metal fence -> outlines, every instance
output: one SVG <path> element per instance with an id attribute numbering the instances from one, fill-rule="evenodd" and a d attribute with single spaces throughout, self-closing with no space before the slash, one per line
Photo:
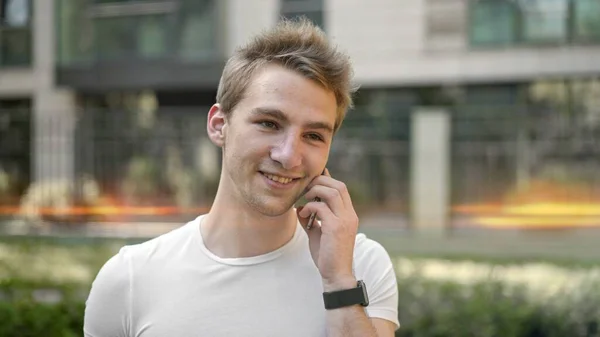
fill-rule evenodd
<path id="1" fill-rule="evenodd" d="M 28 112 L 4 111 L 0 116 L 0 212 L 4 224 L 24 223 L 38 229 L 40 224 L 79 227 L 86 224 L 109 223 L 180 223 L 209 209 L 216 191 L 221 163 L 220 151 L 206 137 L 206 106 L 192 109 L 161 109 L 154 111 L 84 110 L 67 122 L 64 115 L 49 114 L 34 124 Z M 515 105 L 490 107 L 470 105 L 447 109 L 451 115 L 450 209 L 449 222 L 451 229 L 480 227 L 499 228 L 560 228 L 600 226 L 600 124 L 594 111 L 564 114 Z M 332 146 L 328 167 L 335 177 L 348 185 L 355 205 L 367 226 L 410 227 L 410 171 L 411 109 L 404 109 L 392 117 L 353 112 L 345 121 Z M 69 179 L 33 179 L 42 176 L 55 176 L 54 171 Z"/>
<path id="2" fill-rule="evenodd" d="M 478 226 L 497 228 L 575 228 L 600 226 L 600 124 L 597 119 L 598 111 L 572 111 L 568 113 L 515 105 L 490 107 L 480 106 L 459 107 L 453 116 L 452 162 L 451 173 L 452 208 L 451 225 L 455 228 Z"/>
<path id="3" fill-rule="evenodd" d="M 6 112 L 11 120 L 10 132 L 14 134 L 16 125 L 31 125 L 32 129 L 39 129 L 32 135 L 23 132 L 13 136 L 21 146 L 17 152 L 27 159 L 21 161 L 17 170 L 8 171 L 4 168 L 12 162 L 8 155 L 0 155 L 0 165 L 11 187 L 15 176 L 9 172 L 31 172 L 24 180 L 21 188 L 0 190 L 5 197 L 1 205 L 4 222 L 27 228 L 62 226 L 72 230 L 88 224 L 108 223 L 155 222 L 180 223 L 209 209 L 216 191 L 221 163 L 221 151 L 209 141 L 206 135 L 206 114 L 209 107 L 199 107 L 192 109 L 160 109 L 156 111 L 102 110 L 87 109 L 71 117 L 59 114 L 47 114 L 34 123 L 29 116 L 25 117 Z M 395 214 L 407 213 L 408 195 L 408 133 L 385 134 L 377 125 L 394 126 L 389 122 L 358 115 L 348 119 L 334 141 L 327 166 L 336 178 L 347 183 L 357 208 L 362 213 L 391 212 Z M 408 116 L 394 122 L 407 130 L 409 123 Z M 3 136 L 1 149 L 9 144 Z"/>
<path id="4" fill-rule="evenodd" d="M 75 130 L 75 174 L 79 177 L 90 177 L 97 182 L 103 195 L 111 197 L 117 204 L 127 206 L 176 206 L 181 208 L 206 207 L 210 204 L 216 188 L 217 176 L 216 172 L 207 172 L 209 166 L 220 165 L 220 159 L 210 155 L 206 145 L 209 141 L 206 136 L 206 112 L 209 108 L 199 108 L 194 110 L 176 109 L 160 110 L 156 112 L 89 110 L 82 114 L 77 123 Z"/>
<path id="5" fill-rule="evenodd" d="M 31 178 L 29 169 L 31 165 L 31 156 L 30 152 L 32 136 L 30 122 L 30 109 L 16 109 L 6 110 L 0 109 L 0 205 L 5 205 L 18 203 L 19 197 L 26 190 Z"/>

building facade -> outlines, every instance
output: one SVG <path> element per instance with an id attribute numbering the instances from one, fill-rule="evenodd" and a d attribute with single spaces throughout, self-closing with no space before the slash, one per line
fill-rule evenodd
<path id="1" fill-rule="evenodd" d="M 276 23 L 280 17 L 307 16 L 321 26 L 331 38 L 351 55 L 361 89 L 332 154 L 332 164 L 344 179 L 355 182 L 356 199 L 375 200 L 367 207 L 409 213 L 410 199 L 412 122 L 416 107 L 443 107 L 451 125 L 447 184 L 451 207 L 505 200 L 514 187 L 527 186 L 557 170 L 569 176 L 578 175 L 595 182 L 596 145 L 582 146 L 598 139 L 600 83 L 600 0 L 375 0 L 371 1 L 345 0 L 0 0 L 0 111 L 13 122 L 0 131 L 3 170 L 31 172 L 24 179 L 30 182 L 59 178 L 74 179 L 84 172 L 108 182 L 121 172 L 131 172 L 134 182 L 137 164 L 144 168 L 142 176 L 154 174 L 136 154 L 145 153 L 149 157 L 172 158 L 172 163 L 159 169 L 197 180 L 180 172 L 201 168 L 203 180 L 214 179 L 219 164 L 218 153 L 208 145 L 203 133 L 203 115 L 213 102 L 222 66 L 235 47 L 257 32 Z M 171 191 L 187 183 L 166 179 Z M 16 129 L 21 140 L 7 146 Z M 586 200 L 599 200 L 593 191 Z M 105 188 L 117 188 L 115 181 Z M 181 191 L 181 198 L 192 192 Z M 157 141 L 156 134 L 167 135 Z"/>

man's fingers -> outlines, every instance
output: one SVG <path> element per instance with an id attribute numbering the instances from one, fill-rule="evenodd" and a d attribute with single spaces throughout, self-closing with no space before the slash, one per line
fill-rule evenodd
<path id="1" fill-rule="evenodd" d="M 326 203 L 330 207 L 334 214 L 341 214 L 345 207 L 342 196 L 341 196 L 339 191 L 330 187 L 319 185 L 313 187 L 305 194 L 305 198 L 309 200 L 313 200 L 313 202 L 315 198 L 320 198 L 321 201 Z"/>
<path id="2" fill-rule="evenodd" d="M 300 213 L 304 207 L 305 206 L 299 206 L 296 210 L 297 216 L 299 221 L 303 228 L 306 228 L 307 225 L 309 220 L 309 217 L 304 217 L 300 215 Z"/>
<path id="3" fill-rule="evenodd" d="M 351 207 L 352 203 L 350 195 L 346 184 L 340 181 L 336 180 L 329 175 L 329 170 L 325 169 L 324 175 L 319 176 L 312 180 L 310 184 L 306 187 L 307 192 L 306 197 L 309 199 L 310 192 L 314 187 L 319 186 L 323 186 L 331 188 L 336 190 L 340 196 L 343 203 L 346 207 Z"/>
<path id="4" fill-rule="evenodd" d="M 322 233 L 320 225 L 316 218 L 311 228 L 307 230 L 307 226 L 309 219 L 310 215 L 306 217 L 301 216 L 300 213 L 304 207 L 300 207 L 296 209 L 298 218 L 302 227 L 308 235 L 309 241 L 312 248 L 311 253 L 317 248 L 320 243 L 320 238 Z"/>
<path id="5" fill-rule="evenodd" d="M 299 212 L 298 210 L 298 217 L 303 218 L 308 222 L 310 215 L 314 213 L 318 219 L 320 219 L 324 221 L 331 220 L 335 219 L 335 216 L 329 207 L 323 202 L 319 202 L 311 201 L 306 204 Z"/>

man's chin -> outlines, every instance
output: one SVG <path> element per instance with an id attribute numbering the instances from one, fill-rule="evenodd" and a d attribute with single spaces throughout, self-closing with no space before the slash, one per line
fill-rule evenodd
<path id="1" fill-rule="evenodd" d="M 259 205 L 255 205 L 258 211 L 262 214 L 269 217 L 276 217 L 281 216 L 294 209 L 295 203 L 265 202 Z"/>
<path id="2" fill-rule="evenodd" d="M 264 210 L 263 214 L 270 217 L 277 217 L 282 216 L 289 212 L 289 211 L 293 210 L 294 205 L 290 206 L 292 207 L 286 207 L 268 208 Z"/>

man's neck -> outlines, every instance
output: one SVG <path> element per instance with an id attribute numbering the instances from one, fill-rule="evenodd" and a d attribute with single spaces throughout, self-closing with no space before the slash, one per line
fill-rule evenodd
<path id="1" fill-rule="evenodd" d="M 232 204 L 231 200 L 235 198 L 220 197 L 217 195 L 209 213 L 203 219 L 200 230 L 207 249 L 221 258 L 234 258 L 258 256 L 271 252 L 283 246 L 291 240 L 295 232 L 297 224 L 297 216 L 293 209 L 278 217 L 269 217 L 259 213 L 245 205 Z"/>

